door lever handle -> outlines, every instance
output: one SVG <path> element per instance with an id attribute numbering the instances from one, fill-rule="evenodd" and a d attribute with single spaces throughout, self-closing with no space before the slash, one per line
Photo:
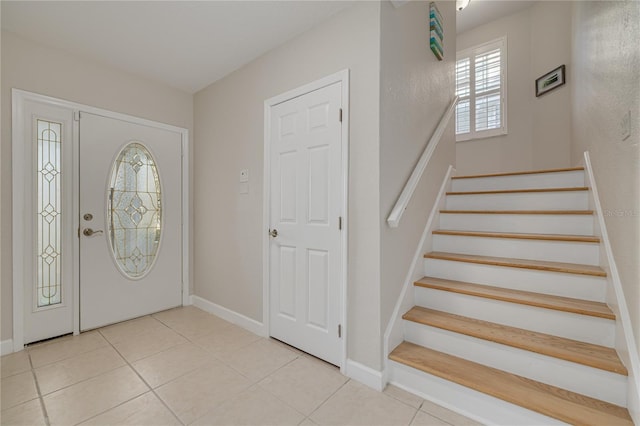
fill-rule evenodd
<path id="1" fill-rule="evenodd" d="M 274 238 L 276 238 L 278 236 L 278 232 L 277 229 L 274 229 L 269 231 L 269 235 Z"/>
<path id="2" fill-rule="evenodd" d="M 90 228 L 85 228 L 83 231 L 83 235 L 87 236 L 88 237 L 97 234 L 103 234 L 103 230 L 94 230 Z"/>

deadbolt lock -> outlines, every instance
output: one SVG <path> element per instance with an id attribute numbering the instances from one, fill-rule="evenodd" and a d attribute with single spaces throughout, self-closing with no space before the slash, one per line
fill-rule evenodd
<path id="1" fill-rule="evenodd" d="M 85 213 L 83 217 L 85 221 L 91 221 L 93 219 L 93 215 L 89 213 L 86 214 Z"/>

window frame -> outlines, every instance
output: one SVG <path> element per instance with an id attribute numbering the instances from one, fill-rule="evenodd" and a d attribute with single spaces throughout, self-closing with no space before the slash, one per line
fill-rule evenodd
<path id="1" fill-rule="evenodd" d="M 507 119 L 507 78 L 508 74 L 507 69 L 507 37 L 503 36 L 496 39 L 470 47 L 466 49 L 456 52 L 456 65 L 460 59 L 468 58 L 470 71 L 469 96 L 460 96 L 458 103 L 465 100 L 469 100 L 469 121 L 470 131 L 467 133 L 455 134 L 456 142 L 460 142 L 494 137 L 508 134 Z M 475 61 L 476 57 L 497 48 L 500 48 L 500 72 L 501 76 L 500 93 L 500 116 L 501 124 L 499 128 L 477 131 L 475 120 L 476 113 L 475 102 L 476 98 L 475 85 Z M 454 85 L 457 79 L 454 69 Z"/>

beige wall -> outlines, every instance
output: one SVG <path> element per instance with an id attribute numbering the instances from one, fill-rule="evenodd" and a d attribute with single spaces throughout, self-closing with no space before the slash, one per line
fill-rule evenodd
<path id="1" fill-rule="evenodd" d="M 261 322 L 262 318 L 262 277 L 263 201 L 263 106 L 266 99 L 346 68 L 350 68 L 350 109 L 349 244 L 348 309 L 349 357 L 378 370 L 380 366 L 379 271 L 377 264 L 380 257 L 379 228 L 379 72 L 380 4 L 376 2 L 359 2 L 353 6 L 299 37 L 268 53 L 195 95 L 194 197 L 195 221 L 195 294 L 215 303 Z M 238 173 L 245 168 L 249 169 L 249 194 L 238 194 Z"/>
<path id="2" fill-rule="evenodd" d="M 452 122 L 443 138 L 419 184 L 398 228 L 389 228 L 386 220 L 416 163 L 444 112 L 454 97 L 454 84 L 453 79 L 456 47 L 455 32 L 455 6 L 453 2 L 438 1 L 437 6 L 443 18 L 445 60 L 439 61 L 429 49 L 429 2 L 410 2 L 399 8 L 394 8 L 390 2 L 383 2 L 381 8 L 381 50 L 380 165 L 381 293 L 381 333 L 387 327 L 434 201 L 448 167 L 455 163 L 455 146 Z"/>
<path id="3" fill-rule="evenodd" d="M 571 118 L 570 113 L 570 91 L 567 85 L 541 97 L 535 98 L 534 82 L 536 78 L 562 64 L 570 65 L 571 55 L 571 2 L 557 1 L 542 1 L 525 10 L 480 26 L 458 35 L 457 49 L 462 50 L 506 35 L 508 48 L 507 81 L 508 135 L 456 143 L 456 158 L 458 174 L 466 174 L 566 167 L 570 165 Z"/>
<path id="4" fill-rule="evenodd" d="M 531 167 L 535 169 L 556 168 L 575 166 L 570 160 L 571 128 L 571 95 L 570 87 L 566 85 L 539 97 L 535 97 L 534 83 L 535 79 L 563 64 L 567 66 L 567 75 L 571 70 L 571 1 L 542 1 L 530 8 L 531 18 L 531 69 L 530 78 L 527 83 L 533 96 L 532 103 L 532 160 Z"/>
<path id="5" fill-rule="evenodd" d="M 3 30 L 1 40 L 1 86 L 0 103 L 2 111 L 1 146 L 2 158 L 1 193 L 2 267 L 1 284 L 2 306 L 0 339 L 5 340 L 12 338 L 11 222 L 12 218 L 11 191 L 11 88 L 16 88 L 132 115 L 191 129 L 193 128 L 193 98 L 191 94 L 95 63 L 27 40 Z"/>
<path id="6" fill-rule="evenodd" d="M 589 151 L 613 253 L 622 284 L 624 295 L 630 314 L 637 349 L 640 353 L 640 129 L 640 43 L 640 3 L 633 1 L 599 1 L 595 2 L 576 2 L 573 7 L 573 71 L 570 75 L 572 91 L 572 126 L 573 140 L 571 151 L 573 164 L 581 161 L 584 151 Z M 631 137 L 621 141 L 619 122 L 627 111 L 631 112 Z"/>

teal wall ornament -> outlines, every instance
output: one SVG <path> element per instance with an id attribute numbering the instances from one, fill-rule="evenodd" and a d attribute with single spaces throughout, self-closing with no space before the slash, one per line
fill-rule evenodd
<path id="1" fill-rule="evenodd" d="M 442 17 L 437 7 L 434 2 L 431 2 L 429 6 L 430 32 L 430 47 L 432 51 L 438 60 L 443 60 L 444 55 L 443 48 L 443 42 L 444 34 L 442 26 Z"/>

